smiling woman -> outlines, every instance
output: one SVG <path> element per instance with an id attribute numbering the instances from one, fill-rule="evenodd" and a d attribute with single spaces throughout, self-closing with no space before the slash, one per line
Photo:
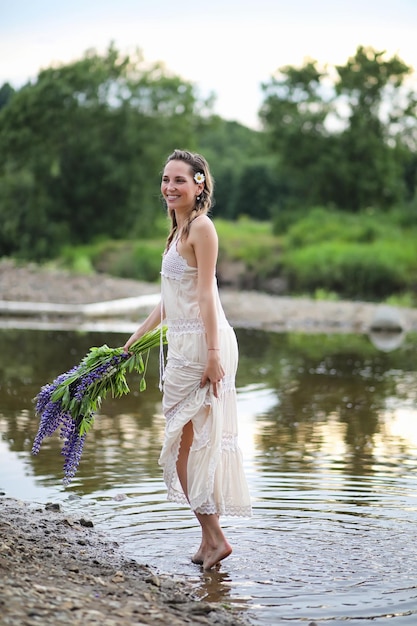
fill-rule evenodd
<path id="1" fill-rule="evenodd" d="M 162 177 L 161 191 L 166 203 L 171 225 L 161 271 L 162 282 L 161 301 L 123 347 L 127 350 L 145 334 L 164 321 L 167 327 L 168 352 L 165 370 L 161 351 L 161 381 L 163 385 L 163 410 L 166 420 L 165 438 L 160 458 L 168 491 L 168 499 L 179 504 L 189 504 L 200 524 L 202 532 L 201 545 L 191 560 L 208 570 L 231 554 L 232 549 L 220 526 L 219 515 L 251 516 L 251 502 L 243 470 L 242 456 L 237 440 L 238 428 L 235 380 L 238 357 L 237 341 L 233 330 L 226 318 L 220 300 L 215 276 L 218 250 L 217 232 L 207 213 L 211 207 L 213 183 L 207 161 L 200 155 L 176 149 L 167 159 Z"/>

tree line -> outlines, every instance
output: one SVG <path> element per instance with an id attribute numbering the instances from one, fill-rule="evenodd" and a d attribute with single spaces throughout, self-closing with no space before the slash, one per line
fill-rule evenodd
<path id="1" fill-rule="evenodd" d="M 216 183 L 214 215 L 231 220 L 244 215 L 260 220 L 272 220 L 278 232 L 313 207 L 319 206 L 356 214 L 364 211 L 385 212 L 401 209 L 406 219 L 415 220 L 417 172 L 417 94 L 411 86 L 412 68 L 396 56 L 389 57 L 383 52 L 360 46 L 345 65 L 323 68 L 315 61 L 307 58 L 302 67 L 287 66 L 279 69 L 263 87 L 264 98 L 259 114 L 262 126 L 259 132 L 213 114 L 213 100 L 200 98 L 197 86 L 168 71 L 161 63 L 147 64 L 139 51 L 132 55 L 123 55 L 112 44 L 103 56 L 92 50 L 74 63 L 43 69 L 35 80 L 16 90 L 6 83 L 0 89 L 0 255 L 40 260 L 56 257 L 63 245 L 79 245 L 104 238 L 127 239 L 151 237 L 159 230 L 164 211 L 158 190 L 163 158 L 177 146 L 203 152 L 211 164 Z"/>

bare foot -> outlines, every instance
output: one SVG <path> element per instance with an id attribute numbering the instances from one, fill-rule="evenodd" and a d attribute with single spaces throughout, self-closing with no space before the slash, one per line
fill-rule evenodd
<path id="1" fill-rule="evenodd" d="M 204 554 L 202 549 L 201 546 L 191 559 L 192 563 L 200 565 L 203 565 L 204 561 Z"/>
<path id="2" fill-rule="evenodd" d="M 201 542 L 199 547 L 197 551 L 191 559 L 191 560 L 194 564 L 203 565 L 205 554 L 207 550 L 207 542 L 203 539 Z"/>
<path id="3" fill-rule="evenodd" d="M 206 552 L 203 563 L 203 570 L 209 570 L 218 563 L 229 556 L 232 552 L 232 547 L 225 541 L 215 549 L 209 550 Z"/>

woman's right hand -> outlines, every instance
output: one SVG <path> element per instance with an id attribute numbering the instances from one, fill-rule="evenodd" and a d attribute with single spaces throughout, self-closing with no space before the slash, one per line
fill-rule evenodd
<path id="1" fill-rule="evenodd" d="M 135 332 L 127 341 L 123 347 L 123 351 L 128 354 L 130 353 L 130 346 L 136 341 L 140 338 L 140 336 L 138 332 Z"/>
<path id="2" fill-rule="evenodd" d="M 148 316 L 146 319 L 139 327 L 130 337 L 124 345 L 123 349 L 125 353 L 129 353 L 129 349 L 133 343 L 141 338 L 147 332 L 157 327 L 163 318 L 164 312 L 160 302 Z"/>
<path id="3" fill-rule="evenodd" d="M 129 340 L 123 347 L 123 349 L 124 353 L 129 354 L 129 350 L 131 343 Z"/>

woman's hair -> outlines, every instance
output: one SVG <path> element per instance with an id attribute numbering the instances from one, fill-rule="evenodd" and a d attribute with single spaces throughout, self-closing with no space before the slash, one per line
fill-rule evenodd
<path id="1" fill-rule="evenodd" d="M 181 237 L 185 239 L 188 237 L 192 221 L 199 215 L 207 215 L 212 205 L 212 200 L 214 184 L 207 161 L 199 154 L 177 149 L 166 159 L 165 166 L 171 161 L 176 160 L 183 161 L 189 165 L 191 174 L 193 176 L 198 173 L 202 173 L 205 177 L 203 190 L 200 193 L 196 200 L 194 208 L 191 211 L 183 228 Z M 171 220 L 171 229 L 166 242 L 166 250 L 169 247 L 178 229 L 174 210 L 168 210 L 169 216 Z"/>

